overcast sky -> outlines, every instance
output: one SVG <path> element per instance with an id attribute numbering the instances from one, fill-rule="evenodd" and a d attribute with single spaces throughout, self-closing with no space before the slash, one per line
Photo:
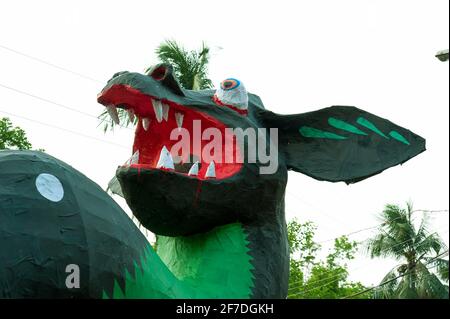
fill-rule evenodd
<path id="1" fill-rule="evenodd" d="M 103 134 L 95 118 L 102 110 L 102 106 L 96 103 L 96 95 L 114 72 L 124 70 L 140 72 L 157 61 L 153 50 L 165 39 L 173 39 L 191 49 L 199 48 L 203 40 L 211 47 L 210 76 L 215 84 L 230 76 L 243 81 L 249 91 L 260 96 L 268 109 L 281 114 L 302 113 L 338 104 L 355 106 L 390 120 L 426 138 L 427 151 L 401 166 L 392 168 L 372 178 L 350 186 L 317 181 L 297 173 L 289 173 L 286 201 L 287 219 L 312 220 L 318 225 L 317 240 L 322 241 L 378 224 L 376 216 L 387 203 L 403 204 L 411 199 L 417 209 L 449 209 L 449 65 L 434 58 L 436 51 L 449 48 L 449 4 L 448 0 L 308 1 L 42 1 L 2 1 L 0 7 L 0 116 L 7 116 L 24 129 L 35 148 L 43 148 L 50 154 L 68 163 L 105 188 L 117 166 L 130 157 L 133 133 L 129 128 Z M 396 263 L 390 260 L 371 260 L 361 254 L 350 266 L 351 279 L 359 280 L 368 285 L 377 284 Z M 432 229 L 438 231 L 448 244 L 448 213 L 433 213 Z M 51 67 L 7 50 L 1 46 L 19 51 L 82 74 L 92 80 Z M 7 89 L 3 85 L 39 96 L 92 115 L 86 116 Z M 78 132 L 95 138 L 89 138 L 36 123 L 36 121 Z M 363 240 L 371 235 L 371 231 L 364 231 L 350 237 L 355 240 Z"/>

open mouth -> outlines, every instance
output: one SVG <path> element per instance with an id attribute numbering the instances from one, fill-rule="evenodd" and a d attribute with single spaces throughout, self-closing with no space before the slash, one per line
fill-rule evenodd
<path id="1" fill-rule="evenodd" d="M 145 94 L 127 85 L 115 84 L 98 95 L 98 102 L 106 106 L 109 114 L 115 123 L 119 123 L 117 108 L 126 109 L 132 123 L 137 116 L 138 120 L 131 158 L 122 166 L 141 169 L 166 171 L 202 180 L 207 179 L 224 179 L 234 175 L 239 172 L 242 166 L 241 154 L 235 136 L 227 130 L 225 124 L 210 115 L 170 101 Z"/>

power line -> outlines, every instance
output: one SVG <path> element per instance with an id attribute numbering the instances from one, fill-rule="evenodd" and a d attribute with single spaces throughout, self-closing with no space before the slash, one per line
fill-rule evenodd
<path id="1" fill-rule="evenodd" d="M 339 278 L 336 280 L 332 281 L 320 286 L 310 288 L 310 289 L 292 295 L 290 296 L 295 296 L 301 294 L 305 294 L 305 293 L 331 284 L 337 282 L 341 280 L 341 274 L 338 274 L 333 276 L 325 278 L 320 279 L 307 284 L 308 285 L 315 284 L 335 278 Z M 298 281 L 293 283 L 292 283 L 288 289 L 288 291 L 291 290 L 298 289 L 303 281 Z M 431 236 L 437 234 L 438 232 L 439 231 L 435 231 L 426 238 L 420 242 L 414 245 L 415 248 L 419 247 L 424 244 L 425 240 Z M 406 240 L 391 246 L 391 247 L 395 247 L 403 244 L 409 241 L 413 240 L 413 238 L 411 238 Z M 366 264 L 354 269 L 360 269 L 369 265 L 370 264 Z M 322 274 L 326 274 L 335 271 L 334 269 L 325 272 Z M 450 230 L 446 230 L 447 233 Z"/>
<path id="2" fill-rule="evenodd" d="M 11 48 L 4 45 L 0 44 L 0 48 L 41 63 L 63 71 L 80 77 L 94 82 L 103 84 L 106 82 L 88 76 L 81 73 L 53 63 L 44 60 L 31 55 L 27 54 L 16 49 Z M 95 116 L 66 106 L 60 103 L 55 102 L 29 93 L 0 84 L 0 86 L 14 91 L 18 93 L 24 94 L 41 100 L 58 106 L 63 107 L 72 111 L 92 117 L 99 118 Z M 121 128 L 133 129 L 126 126 L 119 124 Z"/>
<path id="3" fill-rule="evenodd" d="M 315 284 L 335 278 L 339 277 L 339 279 L 328 283 L 324 285 L 322 285 L 325 286 L 341 280 L 340 278 L 341 274 L 338 274 L 333 276 L 325 278 L 320 279 L 307 284 L 308 285 Z M 291 290 L 298 289 L 303 282 L 304 281 L 296 281 L 298 282 L 291 283 L 290 288 L 289 286 L 288 291 Z M 413 238 L 411 238 L 401 242 L 391 246 L 391 247 L 395 247 L 403 244 L 409 241 L 413 240 Z M 426 239 L 425 239 L 420 242 L 414 245 L 415 248 L 420 247 L 424 243 Z M 307 292 L 314 290 L 318 288 L 323 287 L 322 286 L 318 286 L 316 287 L 310 288 Z M 355 269 L 354 270 L 360 269 L 364 267 L 369 265 L 370 264 L 365 264 Z M 335 269 L 331 269 L 331 270 L 324 272 L 323 274 L 331 273 L 331 272 L 335 271 Z M 433 235 L 439 233 L 436 231 L 426 237 L 428 238 Z M 301 293 L 303 294 L 306 292 L 304 291 L 293 295 L 297 295 Z"/>
<path id="4" fill-rule="evenodd" d="M 300 295 L 298 294 L 303 294 L 303 295 L 307 293 L 323 287 L 325 287 L 329 285 L 340 281 L 341 280 L 340 278 L 338 279 L 323 285 L 304 291 L 303 292 L 291 295 L 290 297 Z M 357 293 L 353 295 L 347 296 L 340 298 L 341 299 L 348 299 L 367 292 L 372 290 L 380 286 L 388 283 L 389 282 L 384 282 L 384 283 L 379 285 L 379 286 L 372 287 L 365 290 Z M 403 276 L 407 274 L 402 274 L 402 275 L 397 277 L 395 280 Z M 426 269 L 431 269 L 436 267 L 437 266 L 433 266 Z M 360 269 L 364 267 L 362 267 L 357 268 Z M 393 281 L 394 279 L 393 279 L 389 281 Z"/>
<path id="5" fill-rule="evenodd" d="M 347 296 L 340 298 L 343 299 L 348 299 L 368 292 L 385 285 L 396 280 L 409 274 L 419 265 L 415 264 L 410 271 L 404 273 L 384 282 L 376 286 L 372 287 L 360 292 Z M 448 254 L 449 250 L 447 248 L 447 250 L 440 254 L 436 256 L 424 264 L 425 266 L 429 264 L 440 257 L 445 255 Z M 430 269 L 435 267 L 437 266 L 434 266 L 429 268 L 427 267 L 425 268 Z"/>
<path id="6" fill-rule="evenodd" d="M 97 138 L 93 136 L 74 131 L 64 128 L 51 124 L 45 123 L 40 121 L 15 114 L 2 110 L 0 110 L 0 112 L 4 113 L 10 116 L 12 116 L 26 120 L 37 123 L 38 124 L 56 129 L 68 132 L 72 134 L 78 135 L 86 138 L 91 139 L 105 143 L 109 144 L 129 150 L 129 147 L 128 147 L 124 145 Z"/>
<path id="7" fill-rule="evenodd" d="M 333 220 L 343 225 L 345 225 L 345 223 L 336 217 L 326 213 L 321 209 L 319 209 L 310 203 L 302 199 L 295 194 L 287 190 L 287 186 L 286 189 L 286 194 L 289 195 L 301 203 L 305 204 L 313 208 L 319 213 L 323 215 L 328 218 L 328 219 Z"/>
<path id="8" fill-rule="evenodd" d="M 427 236 L 425 239 L 418 243 L 412 245 L 416 248 L 419 247 L 424 243 L 426 239 L 433 235 L 438 234 L 441 230 L 437 231 L 436 231 Z M 411 238 L 395 244 L 390 247 L 396 247 L 403 244 L 413 240 L 413 238 Z M 292 290 L 297 288 L 300 286 L 295 286 L 295 284 L 299 284 L 303 282 L 302 281 L 299 281 L 292 283 L 290 288 L 287 290 Z M 327 280 L 334 277 L 330 277 L 328 278 L 323 278 L 313 282 L 314 283 L 316 283 Z M 335 270 L 330 270 L 325 272 L 322 274 L 326 274 L 334 271 Z M 355 269 L 359 269 L 368 265 L 367 263 L 366 265 L 362 265 L 362 266 Z M 449 232 L 448 228 L 444 233 L 445 233 Z M 358 243 L 360 244 L 364 242 L 364 241 L 360 242 Z"/>
<path id="9" fill-rule="evenodd" d="M 22 90 L 17 89 L 13 87 L 0 83 L 0 87 L 2 87 L 17 93 L 31 97 L 39 100 L 56 106 L 64 109 L 84 115 L 98 120 L 100 119 L 96 116 L 92 114 L 85 112 L 79 110 L 73 107 L 68 106 L 64 104 L 60 103 L 54 101 Z M 128 129 L 133 130 L 133 128 L 119 124 L 118 126 Z"/>
<path id="10" fill-rule="evenodd" d="M 365 228 L 350 232 L 350 233 L 340 235 L 340 236 L 317 242 L 317 244 L 321 244 L 326 242 L 333 241 L 341 237 L 346 236 L 346 237 L 365 231 L 377 228 L 378 227 L 384 225 L 384 222 L 373 226 Z M 421 210 L 414 210 L 410 213 L 417 212 L 435 213 L 440 212 L 449 212 L 449 210 L 425 210 L 419 209 Z M 392 220 L 393 221 L 394 221 L 403 217 L 403 215 Z"/>
<path id="11" fill-rule="evenodd" d="M 352 233 L 343 234 L 337 237 L 318 242 L 316 243 L 318 244 L 322 244 L 322 243 L 330 241 L 335 240 L 344 236 L 350 236 L 354 234 L 373 229 L 378 227 L 384 225 L 384 222 L 374 226 L 365 228 L 351 232 Z M 418 211 L 431 213 L 429 212 L 448 212 L 448 210 L 423 210 L 419 209 L 421 210 L 414 210 L 411 212 L 416 212 Z M 292 283 L 288 289 L 288 291 L 291 290 L 298 288 L 300 286 L 295 286 L 295 284 L 299 284 L 303 283 L 303 281 L 300 281 Z M 331 278 L 324 278 L 320 280 L 319 281 L 313 283 L 315 283 L 323 281 L 330 279 Z M 399 217 L 393 219 L 392 221 L 394 221 L 398 219 L 403 218 L 403 216 L 399 216 Z M 392 246 L 394 247 L 401 244 L 405 243 L 405 241 L 404 241 Z M 334 271 L 335 270 L 330 270 L 324 273 L 325 274 L 326 274 Z M 432 233 L 437 235 L 437 232 Z M 357 243 L 360 244 L 365 241 Z"/>
<path id="12" fill-rule="evenodd" d="M 449 210 L 432 210 L 416 209 L 418 210 L 414 210 L 410 213 L 417 212 L 431 213 L 444 212 L 449 212 Z"/>
<path id="13" fill-rule="evenodd" d="M 69 69 L 41 59 L 11 48 L 0 44 L 0 48 L 22 56 L 27 58 L 52 67 L 77 76 L 97 83 L 105 83 L 91 77 L 75 71 Z"/>
<path id="14" fill-rule="evenodd" d="M 0 82 L 0 87 L 2 87 L 20 94 L 28 96 L 56 106 L 64 108 L 73 112 L 75 112 L 89 117 L 99 119 L 95 115 L 85 112 L 76 109 L 65 105 L 45 98 L 14 88 L 1 83 Z"/>

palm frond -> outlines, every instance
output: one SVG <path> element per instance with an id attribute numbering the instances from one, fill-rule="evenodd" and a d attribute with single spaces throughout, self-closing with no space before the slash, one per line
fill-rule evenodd
<path id="1" fill-rule="evenodd" d="M 415 231 L 414 226 L 410 219 L 410 215 L 409 211 L 403 209 L 396 205 L 387 204 L 385 208 L 382 213 L 383 225 L 387 232 L 398 241 L 406 241 L 411 239 L 415 237 Z"/>
<path id="2" fill-rule="evenodd" d="M 367 240 L 366 244 L 366 248 L 372 258 L 377 257 L 392 257 L 397 260 L 403 259 L 408 247 L 408 242 L 397 241 L 395 238 L 384 232 L 378 234 L 374 237 Z"/>
<path id="3" fill-rule="evenodd" d="M 397 268 L 399 267 L 396 266 L 388 272 L 385 276 L 381 281 L 378 288 L 375 289 L 373 294 L 373 298 L 376 299 L 390 299 L 394 298 L 399 282 L 399 280 L 394 279 L 398 276 L 397 272 Z"/>
<path id="4" fill-rule="evenodd" d="M 416 245 L 425 239 L 429 234 L 428 225 L 429 227 L 429 219 L 428 214 L 424 214 L 421 221 L 419 228 L 417 230 L 415 237 L 414 244 Z"/>
<path id="5" fill-rule="evenodd" d="M 419 296 L 418 292 L 416 288 L 416 282 L 415 275 L 412 273 L 408 273 L 402 277 L 397 288 L 397 290 L 395 293 L 395 298 L 402 299 L 417 299 Z"/>
<path id="6" fill-rule="evenodd" d="M 427 255 L 433 252 L 437 255 L 444 247 L 445 249 L 445 245 L 440 238 L 436 233 L 431 233 L 433 234 L 430 234 L 424 239 L 420 242 L 414 247 L 417 254 L 423 256 Z"/>
<path id="7" fill-rule="evenodd" d="M 99 125 L 103 124 L 103 131 L 105 132 L 109 130 L 113 130 L 116 125 L 109 115 L 106 109 L 103 110 L 103 111 L 98 117 L 100 121 Z M 117 108 L 118 115 L 120 123 L 120 126 L 124 127 L 128 127 L 131 124 L 136 124 L 138 120 L 136 116 L 133 123 L 132 123 L 129 118 L 128 114 L 125 109 Z"/>
<path id="8" fill-rule="evenodd" d="M 435 268 L 421 263 L 420 262 L 417 266 L 417 280 L 416 284 L 417 288 L 418 296 L 423 299 L 427 298 L 442 299 L 448 299 L 448 287 L 442 283 L 436 275 L 428 269 Z"/>
<path id="9" fill-rule="evenodd" d="M 445 282 L 449 282 L 449 260 L 448 260 L 441 258 L 429 257 L 425 257 L 424 259 L 428 265 L 429 264 L 431 267 L 435 267 L 437 273 L 440 278 Z"/>
<path id="10" fill-rule="evenodd" d="M 212 82 L 207 75 L 207 66 L 209 62 L 209 55 L 210 49 L 203 42 L 201 49 L 197 51 L 188 51 L 173 40 L 167 40 L 156 49 L 156 53 L 161 61 L 173 65 L 175 74 L 183 87 L 187 89 L 196 90 L 206 89 L 212 87 Z"/>

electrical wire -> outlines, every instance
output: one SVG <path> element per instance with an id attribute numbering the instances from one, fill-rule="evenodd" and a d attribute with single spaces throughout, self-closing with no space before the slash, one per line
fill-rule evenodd
<path id="1" fill-rule="evenodd" d="M 64 109 L 84 115 L 98 120 L 100 119 L 96 116 L 92 114 L 85 112 L 79 110 L 73 107 L 68 106 L 64 104 L 33 94 L 22 90 L 17 89 L 13 87 L 0 83 L 0 87 L 7 89 L 20 94 L 28 96 L 53 105 Z M 119 124 L 120 127 L 128 129 L 133 130 L 133 128 Z"/>
<path id="2" fill-rule="evenodd" d="M 325 240 L 317 242 L 317 244 L 321 244 L 326 242 L 333 241 L 344 236 L 348 237 L 355 234 L 365 231 L 377 228 L 378 227 L 383 225 L 385 223 L 383 222 L 376 225 L 370 227 L 364 228 L 345 234 L 343 234 L 339 236 Z M 410 213 L 417 212 L 433 213 L 440 212 L 449 212 L 449 210 L 425 210 L 419 209 L 421 210 L 414 210 Z M 396 218 L 395 218 L 391 221 L 395 221 L 397 219 L 402 218 L 401 216 Z"/>
<path id="3" fill-rule="evenodd" d="M 368 292 L 385 285 L 400 278 L 412 273 L 413 269 L 414 269 L 419 265 L 417 264 L 413 266 L 411 270 L 395 277 L 380 284 L 357 293 L 340 298 L 343 299 L 349 299 L 354 297 Z M 425 266 L 429 264 L 440 257 L 445 255 L 448 254 L 449 250 L 447 248 L 447 250 L 428 261 L 424 264 Z M 435 266 L 429 268 L 427 267 L 425 268 L 430 269 L 437 267 Z"/>
<path id="4" fill-rule="evenodd" d="M 291 287 L 287 289 L 289 290 L 297 289 L 303 282 L 304 281 L 296 281 L 298 282 L 291 283 L 290 285 Z M 336 275 L 333 277 L 323 278 L 313 282 L 311 282 L 315 284 L 319 282 L 321 282 L 341 275 Z M 403 244 L 409 241 L 414 240 L 412 239 L 406 239 L 408 240 L 403 241 L 391 246 L 391 247 L 395 247 Z M 426 239 L 426 237 L 424 240 L 418 243 L 414 244 L 414 248 L 420 247 Z M 428 238 L 433 235 L 438 234 L 438 231 L 436 231 L 427 236 L 427 238 Z M 334 269 L 325 272 L 322 274 L 326 274 L 335 271 Z M 368 265 L 370 264 L 367 264 L 367 265 L 363 265 L 353 270 L 356 270 L 364 267 Z M 446 233 L 449 232 L 448 228 L 447 230 L 442 233 Z M 295 284 L 300 284 L 296 287 Z M 309 286 L 311 283 L 308 283 Z M 362 243 L 364 242 L 360 242 L 360 244 Z"/>
<path id="5" fill-rule="evenodd" d="M 0 48 L 22 56 L 27 58 L 52 67 L 77 76 L 97 83 L 105 83 L 103 82 L 83 74 L 69 69 L 55 64 L 33 56 L 20 51 L 6 46 L 1 44 L 0 43 Z"/>
<path id="6" fill-rule="evenodd" d="M 295 296 L 301 294 L 305 294 L 305 293 L 331 284 L 341 280 L 341 275 L 343 274 L 337 274 L 337 275 L 325 278 L 320 279 L 311 283 L 306 284 L 308 285 L 315 284 L 335 278 L 339 277 L 339 279 L 330 282 L 326 284 L 314 287 L 311 288 L 306 291 L 300 292 L 292 295 L 290 296 Z M 288 291 L 291 291 L 300 287 L 303 282 L 304 281 L 299 281 L 292 283 L 288 289 Z M 406 240 L 396 244 L 391 247 L 395 247 L 403 244 L 409 241 L 413 240 L 413 238 Z M 414 245 L 415 248 L 419 247 L 425 243 L 426 237 L 424 240 Z M 365 267 L 371 265 L 369 264 L 365 264 L 353 270 L 357 270 Z M 436 231 L 429 235 L 427 238 L 438 233 L 438 231 Z M 322 273 L 325 274 L 335 271 L 335 269 Z M 443 233 L 446 233 L 450 230 L 447 230 Z M 299 284 L 296 286 L 294 285 Z"/>
<path id="7" fill-rule="evenodd" d="M 9 116 L 13 116 L 19 118 L 39 124 L 45 126 L 63 131 L 86 138 L 91 139 L 105 143 L 109 144 L 129 150 L 131 148 L 124 145 L 112 142 L 105 140 L 89 135 L 75 131 L 71 130 L 51 124 L 43 122 L 33 119 L 12 113 L 2 110 L 0 110 L 0 112 L 8 115 Z"/>

